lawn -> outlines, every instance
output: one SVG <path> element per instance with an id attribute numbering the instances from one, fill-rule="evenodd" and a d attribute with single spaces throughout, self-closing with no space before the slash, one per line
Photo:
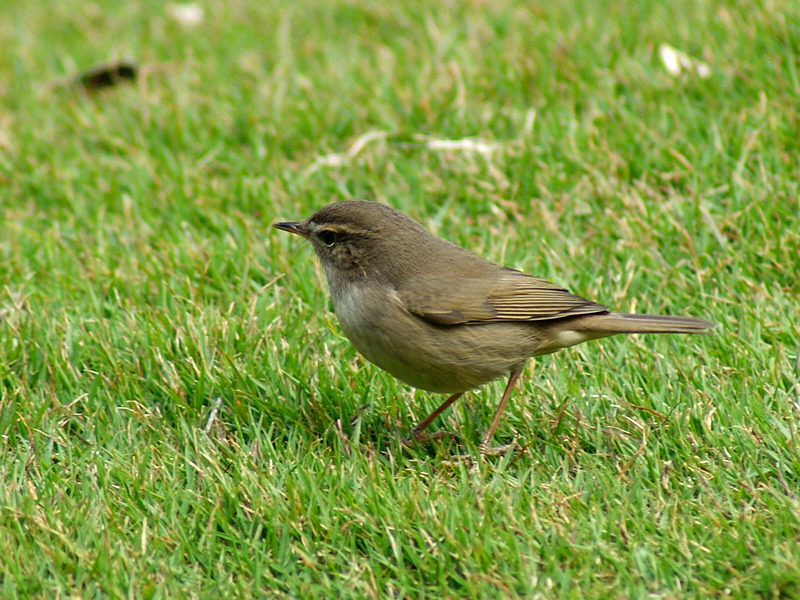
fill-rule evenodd
<path id="1" fill-rule="evenodd" d="M 792 0 L 523 2 L 206 0 L 200 23 L 180 22 L 172 5 L 156 1 L 3 0 L 0 10 L 0 472 L 0 598 L 796 598 L 800 592 L 800 4 Z M 718 323 L 709 336 L 633 336 L 593 342 L 530 362 L 494 440 L 519 443 L 518 451 L 481 460 L 476 449 L 502 391 L 502 381 L 467 394 L 435 424 L 457 437 L 406 449 L 399 440 L 443 398 L 409 388 L 360 358 L 339 329 L 320 266 L 306 242 L 270 227 L 347 198 L 368 198 L 402 209 L 436 234 L 490 259 L 550 280 L 620 311 L 693 315 Z M 133 59 L 141 66 L 137 80 L 94 92 L 67 84 L 86 68 L 117 59 Z M 665 43 L 693 58 L 679 74 L 670 74 L 660 56 Z"/>

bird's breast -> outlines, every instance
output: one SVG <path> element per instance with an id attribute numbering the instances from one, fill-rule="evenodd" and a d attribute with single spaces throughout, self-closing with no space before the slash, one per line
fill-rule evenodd
<path id="1" fill-rule="evenodd" d="M 370 290 L 358 285 L 350 285 L 336 292 L 333 297 L 335 311 L 343 331 L 359 352 L 372 362 L 385 369 L 393 372 L 382 364 L 401 351 L 402 335 L 397 323 L 409 318 L 404 312 L 396 293 L 393 288 L 372 286 Z"/>

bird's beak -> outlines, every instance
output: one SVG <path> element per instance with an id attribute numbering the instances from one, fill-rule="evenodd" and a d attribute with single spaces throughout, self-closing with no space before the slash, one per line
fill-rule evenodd
<path id="1" fill-rule="evenodd" d="M 275 228 L 295 234 L 300 235 L 301 237 L 308 238 L 308 233 L 307 232 L 300 222 L 281 222 L 273 224 Z"/>

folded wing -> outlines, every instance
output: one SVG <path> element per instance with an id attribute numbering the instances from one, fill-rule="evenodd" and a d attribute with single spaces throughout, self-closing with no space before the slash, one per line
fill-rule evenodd
<path id="1" fill-rule="evenodd" d="M 580 315 L 607 313 L 609 308 L 575 295 L 555 284 L 511 269 L 497 267 L 488 262 L 487 272 L 465 277 L 463 273 L 454 278 L 417 278 L 398 291 L 401 301 L 407 310 L 433 323 L 444 325 L 489 323 L 513 321 L 541 321 Z"/>

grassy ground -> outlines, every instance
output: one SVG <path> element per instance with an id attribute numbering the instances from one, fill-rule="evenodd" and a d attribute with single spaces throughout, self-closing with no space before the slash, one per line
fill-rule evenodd
<path id="1" fill-rule="evenodd" d="M 191 29 L 174 22 L 161 2 L 3 0 L 0 14 L 0 346 L 0 598 L 164 598 L 168 597 L 519 598 L 788 598 L 800 596 L 800 390 L 798 300 L 800 293 L 800 4 L 792 1 L 464 2 L 205 2 L 205 21 Z M 459 439 L 406 450 L 398 440 L 442 398 L 409 389 L 360 359 L 339 331 L 319 268 L 309 248 L 268 225 L 305 216 L 331 200 L 369 197 L 405 210 L 439 235 L 499 262 L 545 277 L 619 310 L 695 315 L 720 324 L 714 336 L 610 338 L 539 360 L 530 367 L 497 433 L 496 443 L 518 440 L 525 451 L 472 464 L 454 456 L 475 451 L 502 388 L 493 384 L 466 397 L 439 423 Z M 134 57 L 145 68 L 140 82 L 91 96 L 50 84 L 104 59 Z M 668 75 L 657 55 L 662 41 L 710 64 L 711 77 Z M 476 138 L 496 146 L 490 154 L 426 148 L 427 139 Z M 328 155 L 345 153 L 368 132 L 386 132 L 337 165 Z"/>

